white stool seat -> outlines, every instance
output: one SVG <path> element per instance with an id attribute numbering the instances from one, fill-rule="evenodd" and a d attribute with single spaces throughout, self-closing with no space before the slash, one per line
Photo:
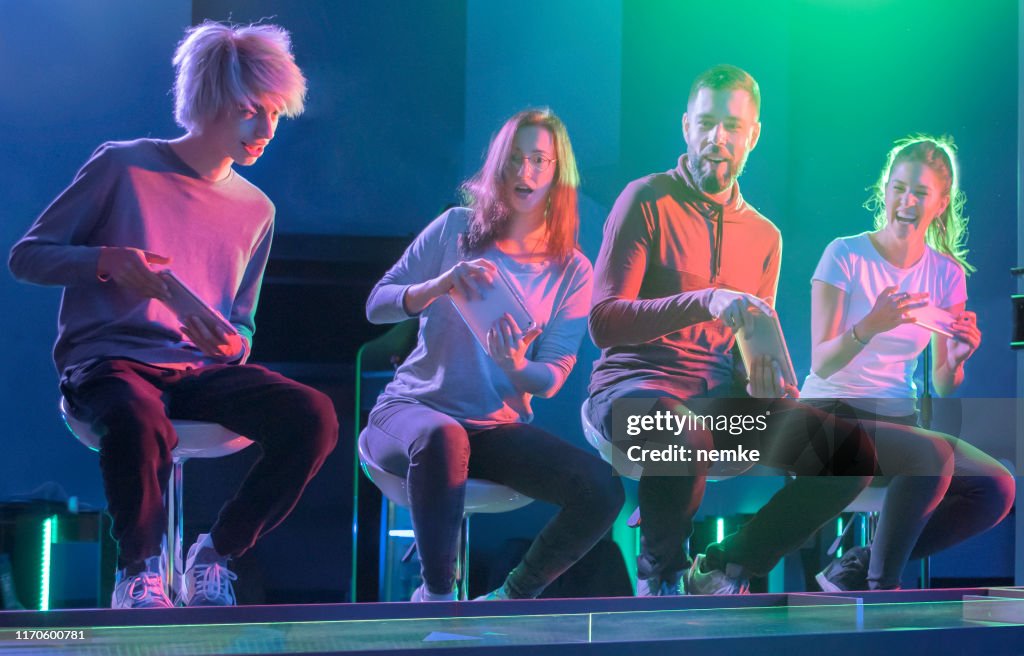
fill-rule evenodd
<path id="1" fill-rule="evenodd" d="M 465 514 L 490 513 L 502 513 L 512 511 L 527 506 L 534 500 L 508 487 L 491 481 L 470 478 L 467 482 L 464 509 Z M 359 446 L 360 461 L 365 474 L 389 500 L 402 507 L 409 507 L 409 503 L 406 478 L 383 470 L 370 459 L 364 448 L 364 444 L 360 441 Z"/>
<path id="2" fill-rule="evenodd" d="M 881 511 L 883 506 L 887 490 L 886 486 L 872 484 L 863 490 L 853 501 L 849 503 L 845 510 L 847 512 L 858 512 L 877 513 Z"/>
<path id="3" fill-rule="evenodd" d="M 172 452 L 172 457 L 176 460 L 186 460 L 192 458 L 215 458 L 233 454 L 249 446 L 252 441 L 229 430 L 218 424 L 187 420 L 173 420 L 172 424 L 178 437 L 178 445 Z M 70 432 L 84 445 L 95 451 L 99 451 L 100 439 L 88 423 L 75 417 L 71 412 L 66 399 L 61 397 L 59 411 Z"/>
<path id="4" fill-rule="evenodd" d="M 605 438 L 601 432 L 590 420 L 589 416 L 590 398 L 581 405 L 581 423 L 586 440 L 598 453 L 601 458 L 613 466 L 620 475 L 634 480 L 639 479 L 643 469 L 643 465 L 630 461 L 623 453 L 613 458 L 615 447 L 611 441 Z M 709 467 L 707 478 L 708 482 L 716 482 L 728 479 L 745 472 L 753 467 L 753 463 L 715 462 Z"/>

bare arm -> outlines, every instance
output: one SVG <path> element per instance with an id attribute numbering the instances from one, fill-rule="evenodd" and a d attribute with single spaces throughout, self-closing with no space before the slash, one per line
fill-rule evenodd
<path id="1" fill-rule="evenodd" d="M 843 321 L 846 292 L 836 287 L 815 279 L 812 283 L 811 297 L 812 303 L 811 311 L 812 371 L 822 378 L 827 378 L 844 367 L 862 350 L 864 345 L 853 338 L 849 331 L 840 335 L 839 329 Z M 865 338 L 858 333 L 860 340 Z"/>

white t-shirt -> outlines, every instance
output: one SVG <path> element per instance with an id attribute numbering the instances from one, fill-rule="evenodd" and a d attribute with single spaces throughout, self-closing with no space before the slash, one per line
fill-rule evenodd
<path id="1" fill-rule="evenodd" d="M 831 242 L 825 250 L 812 277 L 844 291 L 845 297 L 840 326 L 840 335 L 871 312 L 877 298 L 886 287 L 896 286 L 899 292 L 928 292 L 930 304 L 946 309 L 967 300 L 965 273 L 956 261 L 928 247 L 918 262 L 907 268 L 895 267 L 881 256 L 866 233 L 839 238 Z M 805 380 L 801 392 L 803 398 L 838 398 L 878 414 L 901 416 L 912 414 L 916 408 L 917 388 L 913 380 L 919 354 L 928 346 L 932 332 L 913 324 L 904 324 L 874 337 L 847 365 L 827 378 L 821 378 L 812 371 Z"/>

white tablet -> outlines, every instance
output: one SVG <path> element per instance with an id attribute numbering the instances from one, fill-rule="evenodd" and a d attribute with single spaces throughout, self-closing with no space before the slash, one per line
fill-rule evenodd
<path id="1" fill-rule="evenodd" d="M 908 310 L 907 315 L 914 319 L 916 324 L 933 332 L 939 334 L 952 338 L 954 335 L 952 329 L 952 324 L 955 319 L 953 315 L 946 311 L 933 305 L 929 304 L 924 306 Z"/>
<path id="2" fill-rule="evenodd" d="M 785 383 L 794 387 L 799 387 L 795 372 L 782 331 L 777 314 L 768 315 L 758 311 L 750 313 L 753 320 L 753 327 L 750 331 L 744 327 L 736 331 L 736 341 L 745 364 L 749 372 L 751 362 L 758 357 L 767 356 L 778 362 Z"/>
<path id="3" fill-rule="evenodd" d="M 524 334 L 536 325 L 524 302 L 501 270 L 497 268 L 497 272 L 493 279 L 493 286 L 484 289 L 484 298 L 467 298 L 456 286 L 450 290 L 449 296 L 454 306 L 486 353 L 487 351 L 487 333 L 494 325 L 496 321 L 506 313 L 510 314 Z"/>
<path id="4" fill-rule="evenodd" d="M 237 334 L 237 329 L 218 312 L 207 304 L 193 292 L 168 268 L 157 273 L 169 290 L 171 296 L 170 300 L 162 301 L 166 306 L 174 312 L 180 322 L 185 326 L 187 317 L 194 316 L 201 316 L 217 324 L 228 335 Z"/>

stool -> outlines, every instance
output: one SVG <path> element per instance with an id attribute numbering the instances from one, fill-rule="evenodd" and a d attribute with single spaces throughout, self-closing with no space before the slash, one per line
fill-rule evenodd
<path id="1" fill-rule="evenodd" d="M 170 548 L 163 549 L 163 554 L 168 596 L 173 600 L 178 592 L 180 579 L 183 573 L 182 551 L 183 513 L 183 466 L 185 461 L 191 458 L 215 458 L 233 454 L 249 446 L 252 441 L 229 430 L 218 424 L 205 422 L 185 420 L 173 420 L 172 424 L 178 436 L 178 445 L 172 452 L 173 465 L 165 496 L 165 504 L 167 512 L 167 539 L 171 540 Z M 99 451 L 100 439 L 89 424 L 73 416 L 67 400 L 61 397 L 59 411 L 68 429 L 79 442 L 94 451 Z"/>
<path id="2" fill-rule="evenodd" d="M 468 600 L 469 578 L 468 569 L 470 516 L 477 513 L 501 513 L 508 512 L 524 507 L 534 500 L 506 486 L 487 480 L 471 478 L 467 480 L 457 568 L 459 599 Z M 379 488 L 387 504 L 393 504 L 407 508 L 409 504 L 406 477 L 387 472 L 374 463 L 367 453 L 361 438 L 357 443 L 360 462 L 366 476 Z M 389 528 L 388 523 L 392 513 L 390 507 L 382 514 L 382 535 L 386 535 Z"/>
<path id="3" fill-rule="evenodd" d="M 622 453 L 621 462 L 614 463 L 613 458 L 615 447 L 613 443 L 604 437 L 600 429 L 592 424 L 589 417 L 590 401 L 588 397 L 581 406 L 581 423 L 586 440 L 599 454 L 601 458 L 610 464 L 619 465 L 616 469 L 620 475 L 635 480 L 639 479 L 644 467 L 639 463 L 630 462 Z M 753 463 L 714 462 L 709 469 L 706 478 L 708 482 L 716 482 L 725 480 L 744 473 L 753 467 Z"/>

